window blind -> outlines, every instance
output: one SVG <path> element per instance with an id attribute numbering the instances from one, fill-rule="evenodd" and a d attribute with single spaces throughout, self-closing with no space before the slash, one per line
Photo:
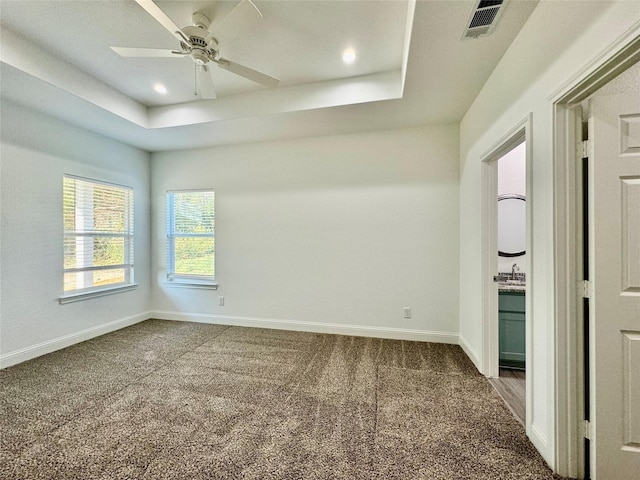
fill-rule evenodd
<path id="1" fill-rule="evenodd" d="M 169 281 L 179 281 L 183 283 L 215 283 L 215 192 L 211 189 L 201 191 L 171 191 L 167 193 L 167 277 Z"/>
<path id="2" fill-rule="evenodd" d="M 133 188 L 67 175 L 63 179 L 64 262 L 64 290 L 65 294 L 100 290 L 133 283 L 134 251 Z"/>

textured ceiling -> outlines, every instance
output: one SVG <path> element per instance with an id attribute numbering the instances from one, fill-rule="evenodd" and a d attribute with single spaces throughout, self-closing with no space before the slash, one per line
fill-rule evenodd
<path id="1" fill-rule="evenodd" d="M 493 35 L 475 40 L 460 40 L 474 3 L 468 0 L 416 1 L 394 0 L 332 0 L 254 1 L 265 17 L 221 46 L 222 56 L 280 78 L 280 86 L 269 90 L 221 69 L 215 69 L 216 100 L 200 100 L 194 96 L 193 62 L 187 58 L 122 58 L 110 50 L 110 46 L 177 49 L 176 40 L 134 1 L 42 1 L 0 0 L 0 23 L 3 30 L 0 63 L 2 101 L 18 103 L 150 151 L 396 127 L 424 123 L 458 123 L 538 1 L 509 1 Z M 192 11 L 223 17 L 239 2 L 157 1 L 158 6 L 179 26 L 189 25 Z M 343 49 L 350 46 L 359 52 L 354 65 L 344 65 L 339 57 Z M 170 93 L 162 98 L 151 89 L 154 82 L 165 83 Z"/>
<path id="2" fill-rule="evenodd" d="M 234 33 L 219 46 L 222 56 L 281 79 L 281 85 L 286 86 L 396 70 L 401 67 L 408 2 L 404 0 L 348 1 L 254 1 L 264 17 L 238 32 L 231 25 L 224 25 Z M 153 48 L 179 50 L 179 42 L 140 6 L 132 1 L 95 0 L 47 1 L 2 0 L 1 24 L 9 29 L 145 105 L 164 105 L 194 100 L 194 63 L 189 57 L 163 58 L 122 58 L 111 50 L 109 46 Z M 195 11 L 206 14 L 213 21 L 226 16 L 239 1 L 156 1 L 157 5 L 180 27 L 192 25 L 191 15 Z M 262 89 L 259 85 L 219 68 L 214 68 L 214 77 L 218 97 Z M 345 47 L 358 48 L 360 60 L 352 65 L 344 65 L 340 55 Z M 151 89 L 155 82 L 163 82 L 170 92 L 165 97 L 157 94 Z"/>

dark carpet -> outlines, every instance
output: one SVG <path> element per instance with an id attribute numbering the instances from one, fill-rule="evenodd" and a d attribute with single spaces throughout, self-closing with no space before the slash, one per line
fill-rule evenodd
<path id="1" fill-rule="evenodd" d="M 458 346 L 285 331 L 151 320 L 0 371 L 1 418 L 0 479 L 13 479 L 411 479 L 550 479 L 554 478 L 507 407 Z"/>

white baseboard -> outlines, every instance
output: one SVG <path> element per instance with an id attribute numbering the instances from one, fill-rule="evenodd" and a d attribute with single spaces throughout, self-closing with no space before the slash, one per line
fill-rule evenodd
<path id="1" fill-rule="evenodd" d="M 459 334 L 459 344 L 463 350 L 472 362 L 475 365 L 479 372 L 482 372 L 478 354 L 476 350 L 472 348 L 463 336 Z"/>
<path id="2" fill-rule="evenodd" d="M 106 323 L 77 332 L 30 346 L 4 354 L 0 354 L 0 368 L 5 368 L 73 345 L 141 322 L 151 318 L 150 312 L 143 312 L 143 313 Z"/>
<path id="3" fill-rule="evenodd" d="M 299 321 L 250 317 L 228 316 L 205 314 L 189 314 L 177 312 L 159 311 L 151 311 L 120 319 L 4 354 L 0 354 L 0 369 L 8 367 L 70 346 L 144 321 L 153 318 L 159 319 L 214 324 L 241 326 L 322 333 L 416 341 L 455 344 L 459 344 L 459 335 L 456 333 L 382 327 Z"/>
<path id="4" fill-rule="evenodd" d="M 433 342 L 439 343 L 458 344 L 458 334 L 450 332 L 425 331 L 421 330 L 339 324 L 250 317 L 228 316 L 208 314 L 190 314 L 178 312 L 162 311 L 154 311 L 151 318 L 202 323 L 252 327 L 334 334 L 416 341 Z"/>

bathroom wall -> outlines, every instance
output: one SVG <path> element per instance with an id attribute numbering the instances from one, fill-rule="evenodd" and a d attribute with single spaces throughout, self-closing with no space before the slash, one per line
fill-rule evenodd
<path id="1" fill-rule="evenodd" d="M 526 197 L 526 144 L 524 142 L 506 154 L 498 160 L 498 195 L 509 194 L 518 194 Z M 520 269 L 520 273 L 525 273 L 526 258 L 526 254 L 518 257 L 506 257 L 498 256 L 498 272 L 511 272 L 513 264 L 517 263 Z M 505 228 L 505 225 L 499 223 L 498 229 Z"/>

